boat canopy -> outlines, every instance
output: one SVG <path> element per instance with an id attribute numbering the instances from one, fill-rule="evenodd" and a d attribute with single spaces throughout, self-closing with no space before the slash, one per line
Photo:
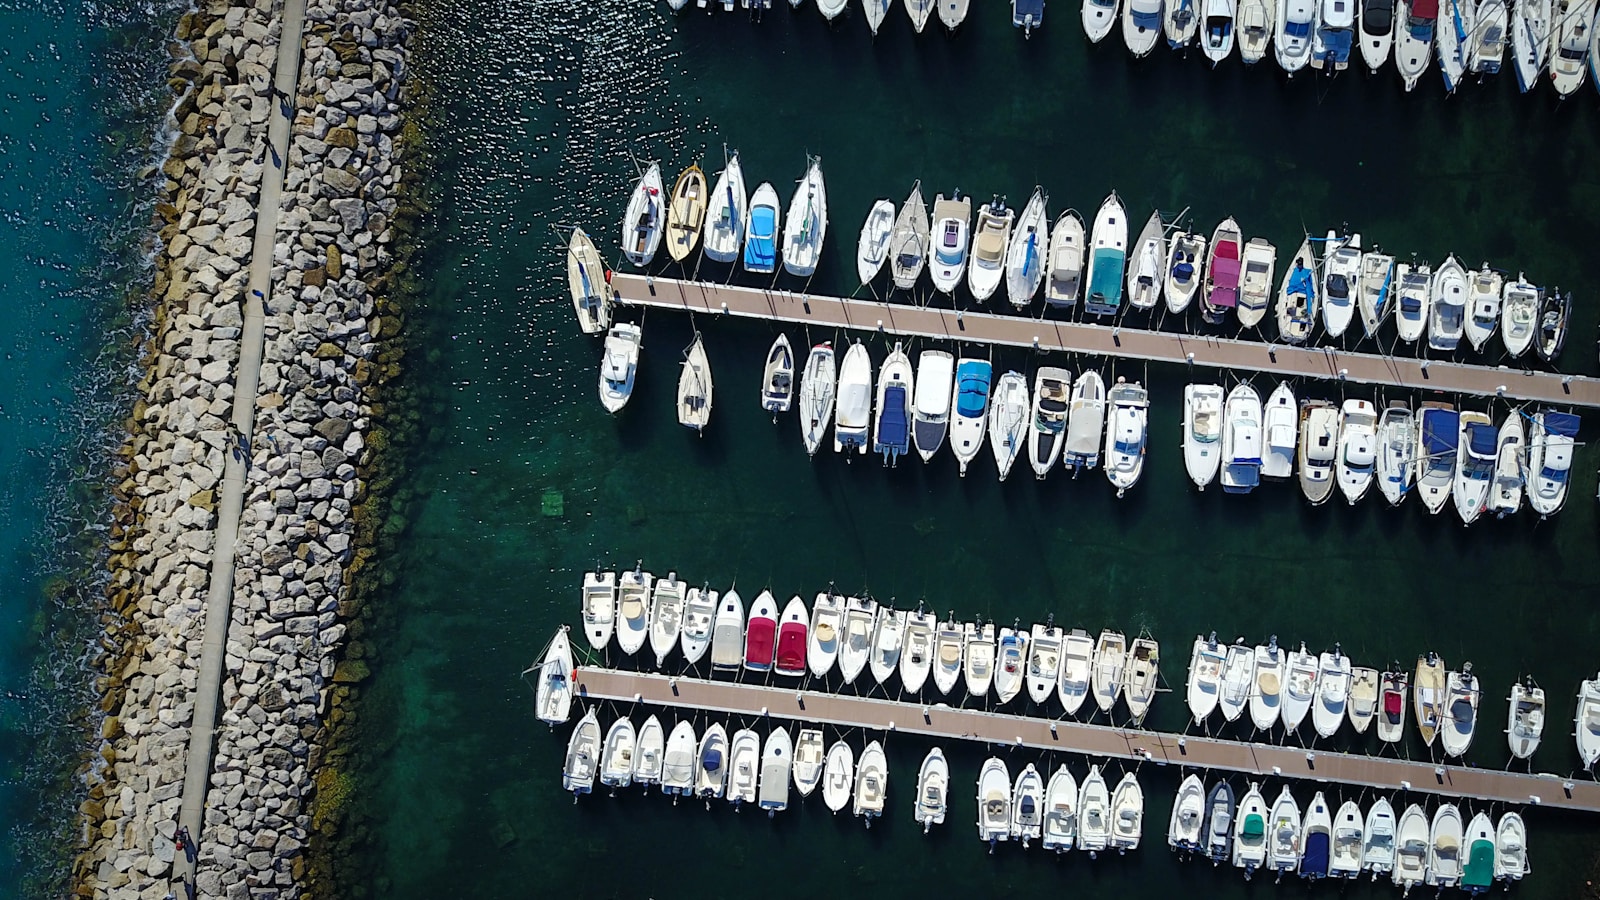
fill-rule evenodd
<path id="1" fill-rule="evenodd" d="M 1300 873 L 1307 874 L 1327 875 L 1329 860 L 1329 834 L 1324 831 L 1314 831 L 1306 835 L 1306 841 L 1300 865 Z"/>
<path id="2" fill-rule="evenodd" d="M 746 663 L 751 665 L 770 666 L 774 658 L 774 651 L 776 623 L 770 619 L 753 617 L 749 620 L 746 633 Z"/>
<path id="3" fill-rule="evenodd" d="M 1422 410 L 1422 430 L 1423 448 L 1428 457 L 1454 453 L 1459 440 L 1459 415 L 1455 411 L 1433 408 Z"/>
<path id="4" fill-rule="evenodd" d="M 806 664 L 807 642 L 807 626 L 802 622 L 789 622 L 780 627 L 778 636 L 776 668 L 790 672 L 803 669 Z"/>
<path id="5" fill-rule="evenodd" d="M 1245 818 L 1241 836 L 1247 839 L 1261 839 L 1265 834 L 1264 817 L 1258 813 L 1248 813 Z"/>
<path id="6" fill-rule="evenodd" d="M 1297 264 L 1290 274 L 1288 284 L 1288 293 L 1303 295 L 1309 299 L 1315 297 L 1314 276 L 1313 268 Z"/>
<path id="7" fill-rule="evenodd" d="M 1101 248 L 1094 251 L 1091 268 L 1090 296 L 1085 308 L 1092 314 L 1114 314 L 1120 305 L 1122 290 L 1125 253 L 1121 250 L 1110 248 Z"/>
<path id="8" fill-rule="evenodd" d="M 1495 846 L 1493 841 L 1480 838 L 1470 843 L 1469 858 L 1463 873 L 1462 886 L 1469 889 L 1487 889 L 1492 882 L 1493 876 Z"/>
<path id="9" fill-rule="evenodd" d="M 917 371 L 914 399 L 914 408 L 918 418 L 943 419 L 950 410 L 953 359 L 947 355 L 924 356 L 920 359 Z"/>
<path id="10" fill-rule="evenodd" d="M 902 385 L 892 385 L 885 388 L 884 406 L 882 410 L 878 430 L 878 443 L 883 446 L 904 448 L 908 438 L 908 427 L 906 412 L 908 400 L 906 388 Z"/>
<path id="11" fill-rule="evenodd" d="M 1553 412 L 1545 412 L 1544 417 L 1544 427 L 1547 433 L 1575 438 L 1578 432 L 1579 418 L 1576 414 Z"/>
<path id="12" fill-rule="evenodd" d="M 702 764 L 705 770 L 709 772 L 716 772 L 720 770 L 722 763 L 722 755 L 720 749 L 713 746 L 705 749 L 702 758 Z"/>
<path id="13" fill-rule="evenodd" d="M 1475 455 L 1489 457 L 1495 454 L 1497 443 L 1497 431 L 1492 425 L 1480 423 L 1469 423 L 1467 427 L 1469 452 Z"/>
<path id="14" fill-rule="evenodd" d="M 987 407 L 990 388 L 991 365 L 982 361 L 973 361 L 961 364 L 957 371 L 957 384 L 958 390 L 957 411 L 964 418 L 979 418 L 983 416 Z"/>

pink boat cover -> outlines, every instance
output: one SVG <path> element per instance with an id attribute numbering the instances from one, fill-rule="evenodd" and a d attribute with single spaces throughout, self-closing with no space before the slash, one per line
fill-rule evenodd
<path id="1" fill-rule="evenodd" d="M 803 674 L 806 664 L 807 642 L 807 624 L 802 622 L 787 622 L 782 625 L 778 632 L 776 668 L 780 674 Z"/>
<path id="2" fill-rule="evenodd" d="M 1237 291 L 1240 280 L 1240 262 L 1237 242 L 1229 240 L 1218 242 L 1211 267 L 1213 289 L 1209 299 L 1212 305 L 1220 307 L 1231 307 L 1236 305 Z"/>
<path id="3" fill-rule="evenodd" d="M 777 623 L 771 619 L 754 617 L 749 620 L 746 637 L 745 664 L 764 668 L 772 666 L 774 658 L 774 639 Z"/>

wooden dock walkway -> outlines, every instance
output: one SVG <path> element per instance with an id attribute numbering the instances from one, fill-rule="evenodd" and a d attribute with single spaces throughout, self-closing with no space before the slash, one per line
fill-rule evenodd
<path id="1" fill-rule="evenodd" d="M 1253 778 L 1280 777 L 1397 791 L 1404 790 L 1520 805 L 1530 804 L 1600 813 L 1600 783 L 1539 775 L 1227 740 L 949 707 L 766 686 L 579 666 L 576 679 L 580 698 L 773 718 L 871 730 L 902 732 L 949 740 L 974 741 L 1243 773 Z M 1499 738 L 1499 732 L 1477 735 L 1480 740 Z"/>
<path id="2" fill-rule="evenodd" d="M 1331 348 L 1293 346 L 1259 341 L 1153 331 L 1141 328 L 1077 323 L 974 311 L 967 312 L 874 300 L 852 299 L 631 274 L 617 272 L 611 277 L 617 303 L 761 319 L 816 326 L 821 335 L 839 328 L 901 336 L 995 344 L 1193 365 L 1211 368 L 1259 371 L 1280 378 L 1301 377 L 1390 386 L 1420 392 L 1439 392 L 1584 407 L 1600 407 L 1600 378 L 1352 352 Z"/>

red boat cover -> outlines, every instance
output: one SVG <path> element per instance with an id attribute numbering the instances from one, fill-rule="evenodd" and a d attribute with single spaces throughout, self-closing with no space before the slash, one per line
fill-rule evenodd
<path id="1" fill-rule="evenodd" d="M 802 622 L 787 622 L 781 626 L 778 633 L 776 667 L 781 673 L 803 673 L 806 664 L 807 642 L 807 625 Z"/>
<path id="2" fill-rule="evenodd" d="M 1415 0 L 1411 8 L 1411 15 L 1417 18 L 1424 19 L 1436 19 L 1439 7 L 1438 0 Z"/>
<path id="3" fill-rule="evenodd" d="M 774 639 L 776 628 L 776 622 L 770 619 L 760 618 L 751 618 L 748 624 L 746 638 L 745 663 L 752 666 L 771 667 L 774 657 Z"/>
<path id="4" fill-rule="evenodd" d="M 1403 699 L 1401 693 L 1394 691 L 1385 692 L 1384 699 L 1384 710 L 1386 714 L 1392 718 L 1397 718 L 1401 715 Z"/>

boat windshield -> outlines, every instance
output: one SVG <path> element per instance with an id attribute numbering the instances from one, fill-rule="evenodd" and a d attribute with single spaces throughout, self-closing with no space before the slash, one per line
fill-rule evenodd
<path id="1" fill-rule="evenodd" d="M 1291 21 L 1286 23 L 1285 28 L 1285 32 L 1288 37 L 1304 39 L 1310 34 L 1311 28 L 1311 21 L 1295 22 Z"/>

